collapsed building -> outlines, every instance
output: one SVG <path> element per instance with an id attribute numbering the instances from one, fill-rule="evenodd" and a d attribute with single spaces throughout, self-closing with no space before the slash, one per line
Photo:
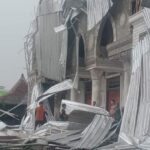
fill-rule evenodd
<path id="1" fill-rule="evenodd" d="M 26 37 L 25 46 L 28 80 L 29 96 L 28 103 L 27 114 L 22 121 L 20 129 L 15 129 L 0 122 L 0 148 L 3 149 L 59 149 L 72 149 L 77 150 L 81 149 L 96 150 L 150 150 L 149 133 L 150 129 L 149 122 L 150 118 L 149 103 L 149 92 L 150 82 L 149 77 L 150 69 L 149 65 L 150 49 L 150 39 L 149 35 L 150 21 L 150 10 L 144 7 L 149 7 L 149 1 L 143 0 L 55 0 L 40 0 L 38 7 L 36 19 L 31 25 L 28 35 Z M 36 130 L 34 130 L 35 114 L 35 107 L 39 101 L 43 101 L 48 113 L 47 122 Z M 114 124 L 114 119 L 110 117 L 109 112 L 112 98 L 118 103 L 123 114 L 123 119 L 119 122 Z M 58 121 L 61 104 L 66 104 L 66 112 L 69 116 L 68 122 Z M 120 127 L 119 138 L 114 140 L 114 136 L 117 131 Z"/>
<path id="2" fill-rule="evenodd" d="M 70 89 L 70 90 L 56 95 L 49 100 L 53 114 L 54 113 L 62 98 L 83 103 L 92 105 L 93 101 L 96 101 L 96 105 L 104 108 L 109 109 L 110 102 L 113 98 L 118 102 L 123 109 L 124 106 L 130 81 L 131 71 L 131 54 L 132 44 L 135 45 L 137 41 L 133 41 L 135 26 L 130 21 L 130 17 L 134 16 L 136 12 L 133 10 L 136 5 L 133 1 L 113 1 L 115 2 L 107 1 L 103 2 L 98 0 L 92 1 L 84 1 L 79 0 L 75 1 L 68 0 L 55 2 L 50 0 L 44 0 L 39 2 L 37 17 L 34 23 L 34 27 L 30 41 L 32 52 L 32 54 L 28 55 L 30 62 L 29 67 L 29 77 L 31 90 L 35 83 L 38 83 L 43 93 L 45 91 L 50 87 L 67 79 L 72 79 L 74 82 L 74 88 Z M 26 46 L 27 48 L 29 44 L 27 39 Z"/>
<path id="3" fill-rule="evenodd" d="M 148 100 L 149 96 L 149 65 L 148 61 L 149 57 L 149 30 L 150 24 L 149 20 L 150 12 L 146 5 L 146 1 L 136 0 L 64 0 L 40 0 L 38 7 L 36 19 L 31 26 L 29 33 L 26 37 L 25 48 L 28 72 L 29 94 L 29 99 L 28 103 L 32 115 L 34 115 L 33 109 L 35 100 L 43 101 L 49 112 L 49 120 L 57 120 L 59 116 L 59 111 L 62 99 L 67 99 L 74 102 L 84 103 L 79 107 L 85 107 L 84 104 L 93 105 L 94 101 L 97 107 L 101 107 L 109 111 L 112 98 L 120 105 L 120 108 L 124 114 L 118 143 L 111 145 L 102 148 L 103 138 L 108 137 L 107 133 L 111 126 L 112 120 L 104 113 L 97 115 L 89 125 L 83 132 L 73 132 L 49 136 L 51 147 L 53 146 L 62 149 L 137 149 L 149 149 L 149 104 Z M 101 115 L 106 116 L 102 120 Z M 88 140 L 91 139 L 92 145 Z M 141 124 L 141 119 L 144 124 Z M 146 116 L 144 119 L 144 113 Z"/>

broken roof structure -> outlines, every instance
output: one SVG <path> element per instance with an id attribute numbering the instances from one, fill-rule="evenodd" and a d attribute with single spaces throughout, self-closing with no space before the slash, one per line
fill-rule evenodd
<path id="1" fill-rule="evenodd" d="M 50 120 L 49 122 L 42 126 L 34 133 L 28 132 L 31 134 L 28 140 L 23 141 L 25 142 L 22 146 L 26 146 L 33 147 L 38 145 L 39 143 L 39 146 L 52 148 L 59 149 L 91 149 L 100 147 L 102 145 L 114 135 L 119 125 L 119 123 L 113 125 L 112 122 L 113 124 L 114 119 L 110 117 L 108 112 L 102 108 L 87 105 L 75 102 L 72 102 L 68 100 L 62 100 L 62 104 L 66 104 L 66 113 L 69 117 L 67 122 L 58 121 L 54 121 Z M 23 122 L 21 129 L 25 130 L 26 131 L 31 127 L 27 126 L 23 126 L 29 124 L 27 123 L 25 118 L 25 123 Z M 43 99 L 44 93 L 43 96 L 39 96 L 38 100 Z M 26 120 L 28 121 L 32 124 L 34 120 L 32 117 L 33 120 Z M 48 93 L 49 89 L 46 93 L 50 95 L 51 97 L 51 93 Z M 17 145 L 13 145 L 11 146 L 18 147 Z M 29 110 L 34 108 L 34 105 L 33 108 L 29 108 Z M 29 114 L 26 118 L 30 117 Z M 29 144 L 28 146 L 28 143 L 32 143 L 31 145 Z M 1 147 L 5 148 L 5 145 Z M 21 144 L 19 146 L 21 149 Z"/>
<path id="2" fill-rule="evenodd" d="M 29 81 L 33 81 L 31 88 L 32 94 L 27 116 L 22 123 L 22 129 L 29 129 L 30 136 L 29 140 L 25 140 L 23 146 L 30 143 L 45 146 L 49 148 L 60 149 L 94 149 L 101 150 L 141 149 L 148 150 L 150 145 L 149 138 L 149 118 L 150 114 L 149 107 L 149 89 L 150 85 L 149 80 L 149 62 L 150 48 L 149 44 L 150 12 L 148 8 L 141 8 L 141 0 L 119 0 L 63 0 L 41 0 L 39 4 L 36 20 L 36 28 L 30 36 L 31 40 L 32 62 L 29 74 Z M 39 128 L 35 133 L 33 132 L 35 117 L 34 119 L 35 107 L 40 100 L 44 102 L 49 114 L 48 123 Z M 110 111 L 112 99 L 119 106 L 123 113 L 123 117 L 118 142 L 115 144 L 112 138 L 120 127 L 120 122 L 114 124 L 112 119 L 104 108 Z M 69 116 L 68 122 L 60 122 L 56 119 L 62 103 L 66 104 L 66 111 Z M 92 104 L 94 101 L 97 107 L 89 106 L 85 104 Z M 146 5 L 146 1 L 142 1 L 142 5 Z M 69 99 L 72 101 L 67 101 L 62 99 Z M 31 44 L 27 42 L 26 45 Z"/>
<path id="3" fill-rule="evenodd" d="M 68 149 L 91 149 L 96 148 L 96 147 L 101 145 L 105 139 L 105 138 L 109 138 L 106 136 L 111 127 L 112 121 L 113 120 L 109 117 L 98 115 L 96 115 L 94 119 L 91 123 L 85 130 L 81 131 L 72 131 L 56 134 L 55 135 L 53 134 L 49 136 L 44 138 L 50 145 L 49 147 L 55 147 L 63 149 L 63 148 Z M 94 126 L 97 125 L 96 127 Z"/>
<path id="4" fill-rule="evenodd" d="M 1 142 L 0 148 L 6 149 L 17 148 L 23 149 L 24 147 L 28 147 L 30 148 L 42 146 L 43 147 L 61 149 L 90 149 L 98 147 L 106 140 L 110 138 L 115 131 L 111 129 L 113 120 L 110 116 L 109 118 L 108 112 L 103 109 L 99 108 L 96 108 L 97 110 L 97 114 L 96 113 L 95 108 L 96 107 L 86 105 L 84 104 L 76 103 L 69 102 L 68 104 L 68 101 L 63 101 L 67 106 L 67 107 L 71 105 L 71 103 L 72 103 L 72 106 L 76 105 L 76 109 L 73 109 L 73 111 L 79 112 L 82 117 L 83 111 L 85 117 L 89 118 L 91 113 L 96 114 L 96 115 L 91 115 L 92 120 L 88 119 L 88 122 L 80 122 L 79 116 L 75 119 L 76 118 L 72 119 L 72 122 L 68 121 L 67 122 L 59 121 L 51 121 L 40 127 L 33 133 L 32 134 L 19 129 L 10 127 L 4 124 L 0 124 L 1 129 L 0 133 L 0 144 Z M 72 118 L 75 114 L 70 113 L 68 118 Z M 12 140 L 12 142 L 7 145 L 8 138 Z M 109 134 L 110 129 L 111 131 Z M 6 138 L 5 140 L 3 139 Z"/>

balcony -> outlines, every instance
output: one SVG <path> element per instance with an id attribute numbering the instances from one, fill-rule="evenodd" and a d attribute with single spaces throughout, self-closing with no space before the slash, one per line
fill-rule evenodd
<path id="1" fill-rule="evenodd" d="M 124 58 L 128 58 L 131 52 L 132 46 L 132 35 L 129 35 L 112 43 L 107 46 L 107 50 L 109 59 L 120 59 L 122 60 Z"/>

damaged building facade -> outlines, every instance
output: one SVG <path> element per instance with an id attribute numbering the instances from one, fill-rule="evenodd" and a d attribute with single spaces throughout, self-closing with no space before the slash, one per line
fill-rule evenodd
<path id="1" fill-rule="evenodd" d="M 109 111 L 111 100 L 113 99 L 120 104 L 121 109 L 123 109 L 126 101 L 130 82 L 132 61 L 131 52 L 132 54 L 132 49 L 139 41 L 142 38 L 146 35 L 146 23 L 144 19 L 143 10 L 140 0 L 93 0 L 40 0 L 36 18 L 32 25 L 32 28 L 25 43 L 26 56 L 28 69 L 29 87 L 31 92 L 33 88 L 37 84 L 41 93 L 42 93 L 54 85 L 62 82 L 70 78 L 73 82 L 73 87 L 69 90 L 58 93 L 48 99 L 47 102 L 50 106 L 53 114 L 57 117 L 62 99 L 66 99 L 91 105 L 96 101 L 96 106 L 105 108 Z"/>
<path id="2" fill-rule="evenodd" d="M 53 0 L 40 0 L 38 4 L 37 14 L 35 19 L 31 25 L 25 41 L 25 54 L 28 78 L 28 102 L 27 113 L 23 118 L 19 127 L 9 126 L 0 121 L 0 149 L 40 149 L 81 150 L 85 149 L 90 150 L 150 150 L 150 92 L 150 17 L 149 0 Z M 45 123 L 36 127 L 35 111 L 39 102 L 43 102 L 46 115 L 43 119 Z M 112 101 L 115 101 L 115 116 L 111 115 Z M 1 110 L 3 116 L 4 114 L 14 117 L 14 114 Z M 60 117 L 64 110 L 66 119 Z M 116 104 L 120 104 L 120 108 Z"/>

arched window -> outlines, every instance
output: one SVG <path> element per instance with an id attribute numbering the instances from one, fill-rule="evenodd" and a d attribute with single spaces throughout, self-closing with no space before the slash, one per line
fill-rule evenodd
<path id="1" fill-rule="evenodd" d="M 108 19 L 105 24 L 104 27 L 103 31 L 102 32 L 101 42 L 101 46 L 106 46 L 111 43 L 113 42 L 113 30 L 112 25 L 110 21 L 110 19 Z"/>
<path id="2" fill-rule="evenodd" d="M 103 26 L 100 30 L 99 34 L 98 38 L 99 36 L 98 40 L 99 46 L 98 44 L 99 49 L 99 53 L 98 51 L 99 57 L 103 58 L 107 58 L 108 55 L 107 54 L 106 46 L 114 41 L 114 36 L 113 29 L 110 19 L 107 19 Z"/>

